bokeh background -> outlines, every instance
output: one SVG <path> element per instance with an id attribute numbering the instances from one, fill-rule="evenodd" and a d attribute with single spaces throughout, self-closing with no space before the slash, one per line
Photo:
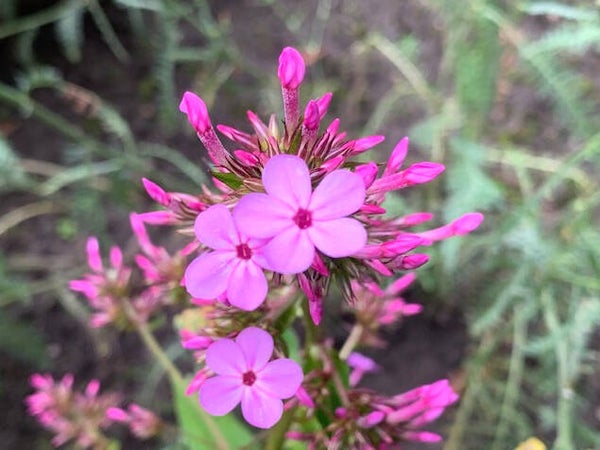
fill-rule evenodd
<path id="1" fill-rule="evenodd" d="M 452 450 L 511 449 L 530 436 L 538 436 L 551 448 L 565 450 L 600 448 L 600 31 L 600 3 L 591 1 L 463 0 L 242 0 L 1 0 L 0 5 L 0 243 L 0 449 L 47 449 L 49 435 L 24 413 L 23 398 L 31 392 L 26 379 L 31 372 L 74 373 L 80 384 L 96 376 L 106 389 L 122 391 L 169 418 L 170 408 L 161 370 L 146 358 L 136 337 L 110 330 L 89 330 L 87 304 L 67 289 L 68 280 L 83 274 L 85 239 L 96 234 L 105 248 L 115 241 L 131 255 L 135 250 L 128 222 L 128 212 L 153 210 L 139 180 L 145 175 L 171 191 L 197 192 L 206 181 L 206 154 L 177 106 L 184 90 L 197 91 L 208 104 L 213 121 L 247 129 L 245 110 L 251 109 L 263 117 L 282 110 L 276 67 L 281 48 L 290 44 L 303 52 L 309 68 L 301 93 L 303 100 L 331 91 L 334 95 L 328 118 L 339 117 L 352 138 L 375 133 L 388 136 L 373 156 L 382 162 L 403 135 L 411 138 L 409 162 L 426 160 L 445 163 L 447 171 L 427 187 L 403 191 L 387 206 L 396 212 L 433 211 L 438 225 L 474 209 L 487 215 L 483 227 L 471 236 L 454 239 L 430 249 L 432 261 L 418 272 L 418 284 L 407 297 L 425 305 L 425 313 L 385 332 L 390 346 L 369 352 L 384 368 L 365 383 L 390 395 L 447 376 L 463 397 L 437 428 L 447 437 L 444 445 L 414 447 Z M 340 340 L 349 329 L 338 304 L 331 303 L 328 318 Z M 162 340 L 172 357 L 185 367 L 186 357 L 174 334 L 164 333 Z M 176 247 L 182 242 L 164 227 L 152 232 L 158 242 Z M 161 448 L 158 443 L 129 443 L 123 448 Z"/>

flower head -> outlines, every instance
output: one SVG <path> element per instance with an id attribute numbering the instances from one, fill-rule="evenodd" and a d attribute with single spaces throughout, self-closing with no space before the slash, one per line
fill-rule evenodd
<path id="1" fill-rule="evenodd" d="M 273 339 L 266 331 L 255 327 L 250 327 L 243 330 L 234 340 L 222 339 L 211 344 L 206 353 L 206 365 L 218 375 L 205 381 L 200 388 L 199 396 L 202 407 L 210 414 L 220 416 L 230 412 L 241 402 L 243 416 L 248 423 L 259 428 L 270 428 L 280 420 L 283 410 L 282 400 L 293 396 L 299 388 L 304 376 L 299 365 L 291 359 L 283 358 L 270 361 L 273 351 Z"/>
<path id="2" fill-rule="evenodd" d="M 336 170 L 326 175 L 313 192 L 309 170 L 305 162 L 299 157 L 292 155 L 276 155 L 267 162 L 262 173 L 262 180 L 266 193 L 251 193 L 241 199 L 233 212 L 234 217 L 240 228 L 246 235 L 258 238 L 271 238 L 262 250 L 266 259 L 274 271 L 286 274 L 301 273 L 310 267 L 315 256 L 315 248 L 329 257 L 336 258 L 347 257 L 361 249 L 366 243 L 367 235 L 363 225 L 355 219 L 345 217 L 355 212 L 364 204 L 365 188 L 361 177 L 346 169 Z"/>
<path id="3" fill-rule="evenodd" d="M 224 205 L 214 205 L 198 215 L 194 227 L 196 236 L 200 242 L 214 251 L 202 254 L 190 263 L 185 272 L 185 282 L 188 292 L 195 297 L 209 299 L 225 294 L 230 304 L 245 310 L 254 310 L 263 302 L 267 294 L 268 286 L 263 270 L 267 265 L 261 255 L 263 241 L 249 238 L 239 231 L 239 224 Z"/>

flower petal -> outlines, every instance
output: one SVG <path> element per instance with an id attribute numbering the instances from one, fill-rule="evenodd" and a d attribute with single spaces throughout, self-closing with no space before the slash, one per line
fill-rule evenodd
<path id="1" fill-rule="evenodd" d="M 294 395 L 300 386 L 304 377 L 301 367 L 294 360 L 283 358 L 269 362 L 257 375 L 256 386 L 265 392 L 274 397 L 285 399 Z"/>
<path id="2" fill-rule="evenodd" d="M 367 241 L 367 234 L 363 225 L 357 220 L 349 218 L 338 219 L 318 222 L 314 222 L 312 226 L 307 229 L 309 235 L 316 248 L 328 256 L 336 258 L 350 256 L 363 248 Z"/>
<path id="3" fill-rule="evenodd" d="M 365 188 L 363 180 L 359 175 L 344 169 L 334 171 L 327 175 L 316 188 L 312 195 L 309 208 L 313 215 L 313 220 L 328 220 L 343 217 L 353 213 L 359 209 L 363 204 L 365 200 Z"/>
<path id="4" fill-rule="evenodd" d="M 300 230 L 295 224 L 274 237 L 263 249 L 263 253 L 268 262 L 270 267 L 276 272 L 284 274 L 294 274 L 303 272 L 309 268 L 314 258 L 314 246 L 306 232 Z"/>
<path id="5" fill-rule="evenodd" d="M 217 374 L 222 375 L 229 375 L 238 376 L 241 386 L 241 375 L 246 371 L 247 365 L 244 353 L 239 345 L 234 341 L 230 339 L 221 339 L 212 343 L 208 348 L 206 352 L 206 365 Z"/>
<path id="6" fill-rule="evenodd" d="M 201 243 L 213 249 L 232 249 L 235 245 L 239 244 L 239 237 L 229 209 L 220 203 L 212 206 L 199 214 L 195 221 L 194 229 L 196 236 Z"/>
<path id="7" fill-rule="evenodd" d="M 227 290 L 227 298 L 231 304 L 241 309 L 248 311 L 252 311 L 261 305 L 265 300 L 268 290 L 268 286 L 266 278 L 261 268 L 251 260 L 239 260 L 238 264 L 232 272 L 229 279 Z"/>
<path id="8" fill-rule="evenodd" d="M 246 236 L 253 238 L 269 238 L 279 233 L 285 228 L 293 223 L 293 218 L 295 211 L 288 205 L 274 198 L 262 193 L 250 193 L 241 198 L 233 211 L 233 217 L 238 230 Z"/>
<path id="9" fill-rule="evenodd" d="M 256 373 L 262 370 L 272 356 L 274 346 L 273 339 L 269 333 L 264 330 L 257 327 L 248 327 L 241 332 L 235 339 L 236 343 L 240 346 L 245 356 L 245 359 L 248 365 L 247 369 Z"/>
<path id="10" fill-rule="evenodd" d="M 264 168 L 262 175 L 262 180 L 266 191 L 269 195 L 278 199 L 290 206 L 295 210 L 302 208 L 307 208 L 311 195 L 312 189 L 309 170 L 304 160 L 297 156 L 291 155 L 277 155 L 269 159 Z"/>
<path id="11" fill-rule="evenodd" d="M 245 420 L 250 424 L 258 428 L 270 428 L 278 422 L 282 415 L 283 411 L 283 402 L 279 399 L 270 396 L 253 387 L 245 388 L 241 398 L 242 407 L 242 413 Z"/>
<path id="12" fill-rule="evenodd" d="M 226 291 L 235 256 L 233 252 L 216 251 L 202 254 L 191 262 L 186 269 L 184 277 L 187 290 L 193 297 L 209 299 L 215 298 Z"/>
<path id="13" fill-rule="evenodd" d="M 219 416 L 227 414 L 233 410 L 241 400 L 244 389 L 240 379 L 232 376 L 218 376 L 207 379 L 200 388 L 199 393 L 200 404 L 209 414 Z"/>

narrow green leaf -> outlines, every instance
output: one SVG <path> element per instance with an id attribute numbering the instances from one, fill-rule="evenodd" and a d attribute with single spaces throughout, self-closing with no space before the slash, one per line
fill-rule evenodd
<path id="1" fill-rule="evenodd" d="M 225 184 L 229 187 L 235 190 L 241 187 L 243 183 L 235 174 L 231 173 L 225 173 L 213 171 L 212 170 L 211 175 L 217 179 Z"/>

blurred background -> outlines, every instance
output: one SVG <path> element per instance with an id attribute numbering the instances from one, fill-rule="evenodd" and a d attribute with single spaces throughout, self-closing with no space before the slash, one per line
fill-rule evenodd
<path id="1" fill-rule="evenodd" d="M 399 193 L 387 206 L 395 212 L 433 211 L 436 226 L 475 209 L 486 214 L 484 225 L 472 236 L 454 239 L 429 249 L 433 260 L 418 272 L 418 284 L 407 297 L 424 305 L 426 312 L 387 332 L 389 348 L 370 352 L 384 370 L 366 379 L 367 384 L 389 395 L 448 376 L 463 400 L 448 413 L 438 429 L 447 437 L 444 445 L 426 447 L 450 450 L 511 449 L 530 436 L 537 436 L 551 448 L 566 450 L 600 448 L 600 4 L 596 1 L 447 0 L 242 0 L 1 0 L 0 5 L 0 374 L 0 447 L 8 449 L 50 449 L 49 434 L 26 415 L 22 399 L 31 392 L 26 379 L 31 372 L 74 373 L 80 384 L 96 376 L 106 389 L 126 392 L 165 416 L 171 415 L 160 369 L 143 357 L 137 337 L 111 330 L 89 330 L 87 304 L 68 290 L 68 281 L 84 273 L 86 237 L 98 235 L 104 249 L 116 242 L 130 255 L 135 251 L 127 214 L 154 209 L 141 187 L 142 175 L 172 191 L 197 192 L 205 181 L 206 153 L 177 107 L 183 91 L 194 90 L 207 102 L 213 121 L 249 130 L 244 113 L 250 108 L 264 118 L 282 111 L 276 68 L 280 49 L 291 44 L 302 52 L 309 67 L 301 93 L 303 101 L 331 91 L 334 95 L 328 118 L 340 117 L 351 138 L 382 133 L 388 139 L 368 156 L 383 161 L 401 136 L 411 137 L 409 163 L 426 160 L 444 163 L 448 170 L 432 184 Z M 164 227 L 152 231 L 157 242 L 176 248 L 183 242 Z M 172 357 L 185 363 L 176 335 L 166 333 L 162 339 Z M 162 448 L 152 443 L 129 444 L 123 448 Z"/>

